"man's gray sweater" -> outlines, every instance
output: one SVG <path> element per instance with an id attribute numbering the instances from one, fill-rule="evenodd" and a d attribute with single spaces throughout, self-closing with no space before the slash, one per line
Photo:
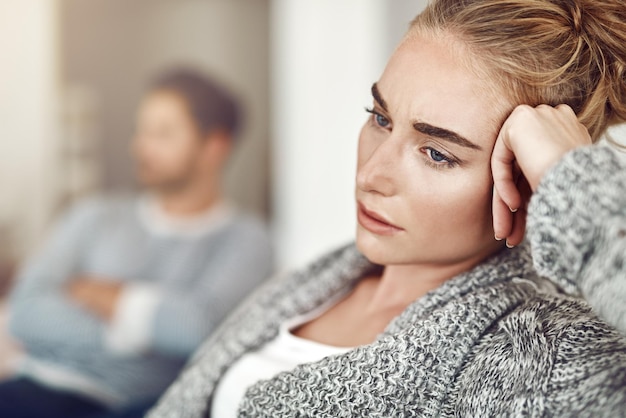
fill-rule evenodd
<path id="1" fill-rule="evenodd" d="M 28 261 L 17 278 L 17 285 L 10 299 L 10 330 L 22 344 L 27 354 L 21 373 L 44 384 L 86 395 L 113 406 L 127 404 L 158 397 L 174 379 L 195 349 L 242 299 L 272 272 L 272 260 L 269 239 L 263 225 L 255 218 L 231 211 L 215 220 L 214 212 L 209 213 L 203 228 L 188 228 L 159 221 L 145 201 L 132 198 L 94 198 L 77 205 L 64 217 L 41 250 Z M 146 318 L 143 346 L 122 349 L 110 339 L 111 325 L 69 298 L 67 289 L 70 282 L 80 275 L 95 276 L 124 283 L 126 289 L 140 287 L 149 291 L 152 299 L 150 316 Z M 127 321 L 137 321 L 137 316 L 132 313 Z M 120 340 L 133 339 L 136 335 L 126 335 Z"/>

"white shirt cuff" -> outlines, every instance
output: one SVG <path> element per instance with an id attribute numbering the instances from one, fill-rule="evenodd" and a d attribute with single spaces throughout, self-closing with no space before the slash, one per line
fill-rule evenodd
<path id="1" fill-rule="evenodd" d="M 149 348 L 153 319 L 162 297 L 159 287 L 151 284 L 134 282 L 126 284 L 120 296 L 112 319 L 105 331 L 104 341 L 108 349 L 117 354 L 124 355 L 138 354 L 144 352 Z"/>

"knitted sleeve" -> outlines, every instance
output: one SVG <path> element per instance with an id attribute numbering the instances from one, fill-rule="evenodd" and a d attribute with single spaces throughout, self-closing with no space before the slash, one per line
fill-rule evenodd
<path id="1" fill-rule="evenodd" d="M 626 155 L 608 146 L 600 145 L 580 148 L 569 153 L 544 176 L 529 206 L 527 235 L 531 244 L 535 267 L 540 274 L 552 279 L 569 293 L 581 294 L 605 320 L 626 334 L 626 218 Z"/>
<path id="2" fill-rule="evenodd" d="M 558 337 L 559 344 L 553 359 L 552 372 L 546 388 L 547 397 L 543 416 L 552 417 L 626 417 L 626 354 L 623 337 L 613 330 L 608 328 L 604 321 L 585 316 L 572 322 Z"/>
<path id="3" fill-rule="evenodd" d="M 12 334 L 28 348 L 33 347 L 51 350 L 60 350 L 70 342 L 74 346 L 79 345 L 87 349 L 101 347 L 103 323 L 91 315 L 85 315 L 83 310 L 66 296 L 65 288 L 69 280 L 78 273 L 82 255 L 91 235 L 91 230 L 97 222 L 102 206 L 102 201 L 91 200 L 78 205 L 70 210 L 59 223 L 41 250 L 28 261 L 16 278 L 16 286 L 10 297 L 10 306 L 9 327 Z"/>

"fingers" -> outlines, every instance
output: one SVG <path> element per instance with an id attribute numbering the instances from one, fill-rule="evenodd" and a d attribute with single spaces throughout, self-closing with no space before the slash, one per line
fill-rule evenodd
<path id="1" fill-rule="evenodd" d="M 515 157 L 512 151 L 507 147 L 503 136 L 499 135 L 497 139 L 492 153 L 491 164 L 492 174 L 494 182 L 492 208 L 494 235 L 496 240 L 500 240 L 508 238 L 513 230 L 514 223 L 513 212 L 519 205 L 518 191 L 515 187 L 514 170 L 514 165 Z"/>
<path id="2" fill-rule="evenodd" d="M 525 207 L 522 207 L 516 212 L 512 214 L 513 226 L 510 235 L 506 237 L 506 245 L 510 248 L 520 244 L 523 240 L 525 235 L 526 219 L 527 212 Z"/>
<path id="3" fill-rule="evenodd" d="M 518 210 L 513 214 L 513 226 L 511 234 L 507 238 L 507 246 L 511 247 L 518 245 L 523 241 L 525 234 L 528 204 L 532 195 L 532 190 L 529 183 L 525 177 L 520 173 L 516 183 L 517 190 L 518 190 L 522 200 L 522 204 Z"/>
<path id="4" fill-rule="evenodd" d="M 574 111 L 570 106 L 563 104 L 554 107 L 544 104 L 536 107 L 525 105 L 517 106 L 511 113 L 501 128 L 494 148 L 493 163 L 507 164 L 513 159 L 518 163 L 533 189 L 537 188 L 541 180 L 550 167 L 557 163 L 568 151 L 580 146 L 590 145 L 592 141 L 588 131 L 578 119 Z M 516 202 L 511 202 L 508 189 L 503 189 L 503 185 L 496 185 L 504 201 L 513 206 Z M 499 167 L 493 167 L 495 177 Z"/>
<path id="5" fill-rule="evenodd" d="M 567 152 L 577 147 L 591 144 L 591 138 L 585 126 L 581 124 L 572 108 L 564 104 L 553 107 L 545 104 L 534 107 L 526 105 L 516 106 L 502 126 L 495 143 L 491 158 L 491 167 L 494 185 L 492 208 L 494 233 L 497 239 L 506 239 L 509 246 L 517 245 L 523 241 L 526 224 L 526 206 L 532 193 L 538 186 L 548 169 L 558 162 Z"/>
<path id="6" fill-rule="evenodd" d="M 496 240 L 501 240 L 507 238 L 511 233 L 513 226 L 513 214 L 505 202 L 500 197 L 496 188 L 494 186 L 492 208 L 494 235 Z"/>
<path id="7" fill-rule="evenodd" d="M 521 203 L 521 198 L 515 184 L 515 155 L 509 147 L 505 136 L 499 135 L 495 143 L 491 159 L 491 166 L 494 184 L 496 190 L 499 197 L 512 212 L 520 207 Z"/>
<path id="8" fill-rule="evenodd" d="M 532 192 L 530 186 L 517 162 L 515 153 L 512 148 L 507 133 L 506 121 L 495 143 L 491 161 L 491 166 L 494 184 L 492 208 L 494 232 L 496 239 L 505 239 L 507 246 L 512 247 L 520 244 L 524 239 L 526 223 L 527 204 Z"/>
<path id="9" fill-rule="evenodd" d="M 574 111 L 569 105 L 565 104 L 559 104 L 553 108 L 559 111 L 565 115 L 570 117 L 577 118 L 577 117 Z M 536 108 L 545 108 L 549 109 L 551 106 L 547 105 L 543 104 L 545 105 L 540 105 Z"/>
<path id="10" fill-rule="evenodd" d="M 507 247 L 512 247 L 520 244 L 524 240 L 525 233 L 527 210 L 527 203 L 523 204 L 518 210 L 512 212 L 504 201 L 500 197 L 494 187 L 492 208 L 493 214 L 493 221 L 494 235 L 496 240 L 506 240 Z"/>

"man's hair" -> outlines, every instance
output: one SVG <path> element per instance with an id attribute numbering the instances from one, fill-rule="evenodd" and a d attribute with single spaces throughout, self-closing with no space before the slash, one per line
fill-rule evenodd
<path id="1" fill-rule="evenodd" d="M 469 51 L 473 64 L 507 94 L 513 104 L 527 104 L 533 106 L 541 104 L 557 105 L 562 103 L 570 105 L 595 142 L 603 134 L 609 125 L 626 121 L 626 5 L 623 0 L 433 0 L 424 12 L 413 20 L 408 36 L 415 32 L 439 36 L 448 34 L 459 41 Z"/>
<path id="2" fill-rule="evenodd" d="M 187 68 L 175 68 L 164 73 L 154 79 L 149 88 L 150 91 L 167 91 L 176 94 L 186 103 L 191 117 L 202 135 L 206 135 L 215 130 L 222 129 L 229 133 L 235 139 L 241 123 L 241 106 L 235 97 L 224 87 L 215 81 L 197 71 Z"/>

